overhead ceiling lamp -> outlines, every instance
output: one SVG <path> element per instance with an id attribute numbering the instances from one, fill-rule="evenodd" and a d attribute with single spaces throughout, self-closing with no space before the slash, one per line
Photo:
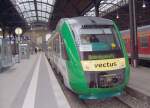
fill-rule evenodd
<path id="1" fill-rule="evenodd" d="M 120 18 L 118 13 L 118 9 L 117 12 L 116 19 L 119 19 Z M 118 0 L 117 0 L 117 4 L 118 2 Z"/>
<path id="2" fill-rule="evenodd" d="M 117 11 L 116 19 L 119 19 L 120 18 L 118 13 Z"/>
<path id="3" fill-rule="evenodd" d="M 145 8 L 146 8 L 145 0 L 143 0 L 143 4 L 142 7 Z"/>
<path id="4" fill-rule="evenodd" d="M 0 32 L 2 32 L 2 28 L 0 28 Z"/>

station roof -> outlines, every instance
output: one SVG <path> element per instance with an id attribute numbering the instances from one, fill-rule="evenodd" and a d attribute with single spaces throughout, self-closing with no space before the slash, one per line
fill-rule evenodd
<path id="1" fill-rule="evenodd" d="M 130 22 L 129 13 L 129 0 L 123 0 L 119 2 L 118 3 L 117 5 L 119 6 L 115 6 L 115 5 L 111 7 L 104 12 L 100 14 L 100 16 L 106 18 L 114 20 L 122 31 L 123 30 L 129 29 Z M 150 0 L 137 0 L 136 3 L 136 15 L 137 27 L 145 26 L 146 25 L 150 25 Z M 117 17 L 118 14 L 118 19 Z"/>
<path id="2" fill-rule="evenodd" d="M 37 23 L 41 23 L 39 22 L 46 23 L 50 20 L 49 19 L 51 16 L 53 9 L 55 1 L 56 0 L 11 0 L 17 10 L 20 14 L 26 21 L 28 24 Z"/>
<path id="3" fill-rule="evenodd" d="M 25 26 L 25 20 L 22 18 L 21 17 L 17 12 L 14 7 L 12 3 L 8 0 L 0 0 L 0 28 L 6 28 L 7 30 L 7 27 L 20 26 Z"/>
<path id="4" fill-rule="evenodd" d="M 48 25 L 51 30 L 55 29 L 56 25 L 60 18 L 66 18 L 80 16 L 95 16 L 94 0 L 5 0 L 1 0 L 0 2 L 1 7 L 0 8 L 0 14 L 2 14 L 1 10 L 6 11 L 3 13 L 7 14 L 6 13 L 11 15 L 12 13 L 16 15 L 12 17 L 9 16 L 9 15 L 1 17 L 0 19 L 0 23 L 1 21 L 2 23 L 6 16 L 6 21 L 3 22 L 5 22 L 10 22 L 10 18 L 14 20 L 12 20 L 12 24 L 13 26 L 14 22 L 18 22 L 25 25 L 29 24 L 39 24 Z M 100 4 L 99 9 L 100 13 L 100 17 L 102 17 L 114 20 L 121 27 L 119 28 L 125 29 L 129 28 L 129 9 L 128 4 L 129 0 L 99 0 Z M 137 9 L 138 7 L 137 14 L 137 23 L 141 25 L 148 24 L 150 24 L 150 13 L 149 15 L 150 9 L 150 2 L 149 0 L 138 0 L 137 3 Z M 143 1 L 145 2 L 147 6 L 146 8 L 142 8 L 142 5 Z M 120 18 L 116 19 L 116 18 L 116 14 L 118 14 Z M 5 4 L 4 6 L 2 5 Z"/>
<path id="5" fill-rule="evenodd" d="M 99 11 L 100 15 L 104 13 L 106 12 L 104 11 L 106 11 L 113 6 L 120 6 L 117 4 L 123 0 L 101 0 L 99 8 Z M 94 7 L 92 8 L 86 13 L 85 14 L 84 16 L 95 16 L 95 8 Z"/>
<path id="6" fill-rule="evenodd" d="M 95 9 L 93 0 L 57 0 L 55 4 L 54 9 L 52 16 L 50 20 L 50 24 L 49 27 L 54 30 L 57 23 L 60 18 L 79 16 L 95 16 Z M 129 27 L 129 0 L 99 0 L 100 4 L 99 9 L 100 17 L 107 18 L 115 21 L 121 30 L 128 29 Z M 137 5 L 137 9 L 136 11 L 137 17 L 137 26 L 147 25 L 149 24 L 150 26 L 150 0 L 138 0 L 136 1 Z M 142 6 L 144 2 L 146 5 L 146 7 L 144 9 Z"/>

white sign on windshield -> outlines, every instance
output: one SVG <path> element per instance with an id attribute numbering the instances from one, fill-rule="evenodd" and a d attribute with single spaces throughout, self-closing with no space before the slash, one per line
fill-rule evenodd
<path id="1" fill-rule="evenodd" d="M 79 48 L 80 51 L 92 51 L 92 45 L 88 44 L 90 45 L 80 45 Z"/>

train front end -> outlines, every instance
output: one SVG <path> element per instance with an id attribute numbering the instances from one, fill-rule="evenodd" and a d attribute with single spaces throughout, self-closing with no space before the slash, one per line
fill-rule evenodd
<path id="1" fill-rule="evenodd" d="M 79 97 L 83 99 L 103 99 L 109 97 L 117 96 L 120 95 L 127 84 L 129 79 L 129 70 L 130 72 L 127 55 L 123 41 L 119 32 L 116 25 L 112 22 L 112 24 L 87 24 L 80 26 L 77 30 L 77 27 L 74 31 L 74 35 L 76 35 L 75 39 L 79 57 L 80 59 L 79 63 L 77 63 L 77 59 L 73 64 L 72 71 L 72 75 L 69 75 L 73 78 L 70 81 L 72 88 L 78 95 L 79 93 Z"/>

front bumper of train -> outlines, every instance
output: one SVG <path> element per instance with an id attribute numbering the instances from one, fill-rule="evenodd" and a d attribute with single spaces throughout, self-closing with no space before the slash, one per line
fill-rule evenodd
<path id="1" fill-rule="evenodd" d="M 121 95 L 121 94 L 123 91 L 126 85 L 125 84 L 119 85 L 115 87 L 111 88 L 88 88 L 90 87 L 77 89 L 74 88 L 73 91 L 78 95 L 80 99 L 102 99 L 111 98 L 112 97 Z"/>
<path id="2" fill-rule="evenodd" d="M 87 78 L 85 78 L 85 82 L 79 81 L 79 80 L 72 83 L 72 88 L 73 86 L 72 90 L 80 97 L 78 98 L 85 99 L 103 99 L 112 97 L 120 95 L 123 91 L 128 82 L 129 77 L 129 73 L 128 70 L 124 69 L 123 68 L 124 72 L 123 70 L 124 75 L 123 76 L 124 78 L 122 82 L 118 83 L 118 84 L 111 87 L 89 87 L 89 82 L 88 84 Z"/>
<path id="3" fill-rule="evenodd" d="M 122 91 L 117 91 L 119 92 L 110 92 L 112 93 L 108 92 L 110 93 L 105 93 L 93 94 L 83 95 L 79 95 L 79 98 L 82 99 L 99 99 L 103 100 L 108 98 L 120 96 L 122 93 Z"/>

